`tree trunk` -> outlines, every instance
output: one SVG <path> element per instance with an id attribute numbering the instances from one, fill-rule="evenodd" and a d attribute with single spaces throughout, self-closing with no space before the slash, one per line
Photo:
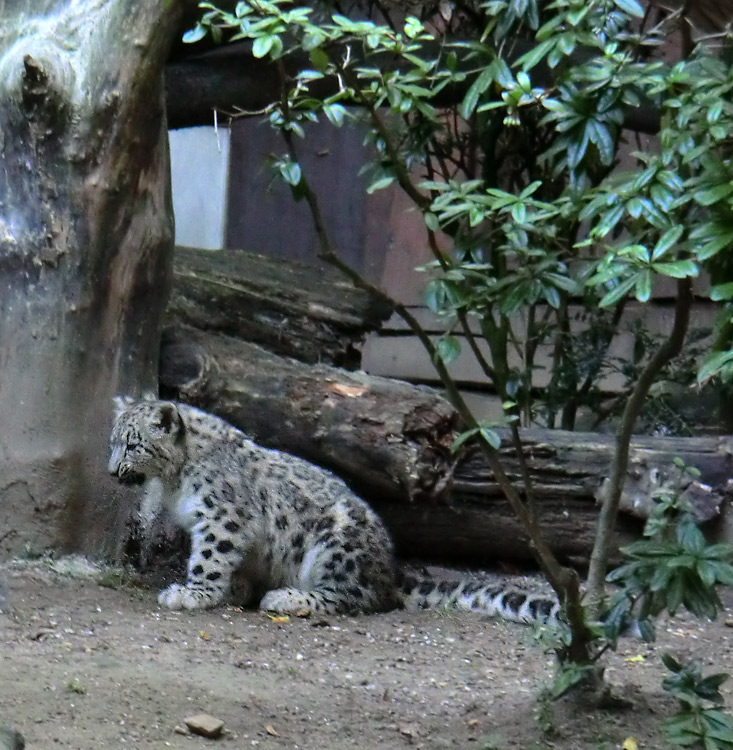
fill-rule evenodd
<path id="1" fill-rule="evenodd" d="M 276 356 L 255 345 L 226 336 L 198 331 L 188 327 L 167 332 L 161 352 L 161 393 L 217 414 L 241 429 L 263 445 L 287 451 L 334 470 L 368 498 L 440 500 L 450 483 L 454 461 L 448 449 L 455 436 L 457 415 L 451 406 L 431 390 L 418 388 L 402 382 L 355 373 L 323 365 L 307 366 L 294 360 Z"/>
<path id="2" fill-rule="evenodd" d="M 127 512 L 122 494 L 105 476 L 112 394 L 133 393 L 155 384 L 160 322 L 168 287 L 173 236 L 162 71 L 179 18 L 178 3 L 159 0 L 16 0 L 0 3 L 3 22 L 0 40 L 0 338 L 3 347 L 0 368 L 0 499 L 4 520 L 14 533 L 5 536 L 1 549 L 8 551 L 55 546 L 103 555 L 117 553 Z"/>
<path id="3" fill-rule="evenodd" d="M 189 325 L 202 330 L 225 333 L 263 346 L 274 353 L 293 357 L 307 363 L 327 363 L 350 369 L 359 368 L 361 356 L 355 345 L 361 343 L 366 333 L 376 329 L 392 314 L 392 309 L 351 284 L 333 270 L 238 250 L 217 251 L 177 247 L 174 259 L 174 284 L 166 316 L 166 326 Z"/>

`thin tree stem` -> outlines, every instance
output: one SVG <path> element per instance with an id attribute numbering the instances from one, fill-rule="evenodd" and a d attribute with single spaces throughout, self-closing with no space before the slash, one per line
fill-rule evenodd
<path id="1" fill-rule="evenodd" d="M 599 516 L 595 542 L 591 556 L 587 585 L 592 606 L 597 609 L 601 606 L 604 594 L 607 562 L 615 532 L 618 509 L 628 466 L 631 436 L 639 413 L 650 388 L 663 368 L 682 350 L 689 323 L 690 310 L 693 298 L 691 278 L 678 279 L 674 321 L 669 335 L 656 351 L 642 372 L 627 402 L 616 436 L 614 458 L 612 463 L 608 489 Z"/>

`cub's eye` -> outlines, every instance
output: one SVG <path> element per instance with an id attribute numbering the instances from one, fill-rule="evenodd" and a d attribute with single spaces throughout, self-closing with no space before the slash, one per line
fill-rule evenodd
<path id="1" fill-rule="evenodd" d="M 129 452 L 133 452 L 139 448 L 139 443 L 130 441 L 128 441 L 126 446 L 126 450 Z"/>

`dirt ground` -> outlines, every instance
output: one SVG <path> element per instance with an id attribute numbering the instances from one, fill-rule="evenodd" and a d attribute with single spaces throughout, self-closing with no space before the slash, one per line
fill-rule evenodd
<path id="1" fill-rule="evenodd" d="M 305 620 L 274 618 L 229 607 L 201 613 L 175 613 L 157 607 L 153 591 L 116 574 L 75 561 L 4 564 L 0 570 L 7 596 L 0 618 L 0 721 L 21 730 L 29 748 L 136 748 L 193 750 L 204 747 L 341 750 L 345 748 L 474 748 L 478 750 L 607 749 L 620 747 L 626 738 L 634 737 L 640 749 L 667 747 L 657 732 L 658 722 L 673 709 L 661 690 L 661 650 L 698 657 L 708 670 L 733 672 L 732 629 L 721 622 L 701 625 L 685 618 L 662 624 L 659 642 L 651 647 L 629 638 L 608 661 L 610 678 L 635 700 L 635 709 L 621 712 L 588 712 L 556 704 L 551 716 L 541 716 L 536 696 L 551 674 L 551 658 L 533 642 L 532 629 L 468 614 L 394 612 L 378 615 Z M 184 719 L 202 711 L 222 720 L 226 729 L 218 741 L 184 733 Z M 723 687 L 729 697 L 733 685 Z"/>

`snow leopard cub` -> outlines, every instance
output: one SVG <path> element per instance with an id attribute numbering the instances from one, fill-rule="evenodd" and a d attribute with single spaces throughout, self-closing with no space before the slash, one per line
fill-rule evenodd
<path id="1" fill-rule="evenodd" d="M 109 471 L 123 483 L 144 483 L 143 521 L 147 526 L 163 508 L 192 536 L 186 585 L 173 584 L 159 594 L 159 603 L 172 609 L 194 609 L 216 606 L 228 595 L 232 573 L 238 569 L 237 584 L 251 587 L 250 596 L 265 590 L 260 609 L 284 613 L 379 611 L 398 606 L 391 540 L 375 513 L 333 474 L 293 456 L 258 446 L 221 419 L 184 404 L 159 401 L 121 402 L 111 436 Z"/>
<path id="2" fill-rule="evenodd" d="M 174 584 L 159 593 L 158 603 L 174 610 L 213 607 L 226 599 L 236 569 L 238 597 L 252 601 L 263 594 L 258 606 L 264 610 L 290 614 L 374 612 L 403 607 L 411 609 L 442 608 L 476 611 L 520 622 L 557 621 L 559 605 L 553 595 L 491 578 L 462 577 L 456 581 L 435 581 L 429 575 L 402 572 L 395 564 L 391 539 L 377 515 L 339 479 L 327 471 L 295 456 L 261 447 L 220 418 L 184 404 L 164 401 L 117 399 L 117 416 L 111 433 L 109 472 L 123 483 L 144 484 L 141 518 L 145 532 L 163 509 L 192 536 L 186 585 Z"/>

